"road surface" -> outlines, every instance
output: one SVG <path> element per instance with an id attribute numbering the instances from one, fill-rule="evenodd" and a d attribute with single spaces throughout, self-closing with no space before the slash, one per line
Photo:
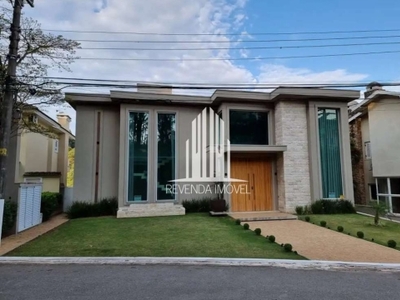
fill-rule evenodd
<path id="1" fill-rule="evenodd" d="M 178 299 L 187 300 L 210 299 L 238 299 L 242 300 L 253 299 L 292 299 L 301 300 L 319 299 L 362 300 L 377 299 L 399 299 L 400 291 L 400 273 L 392 272 L 362 271 L 291 270 L 282 268 L 260 267 L 166 266 L 156 266 L 56 265 L 0 265 L 0 299 L 8 300 L 29 299 L 53 300 L 76 299 L 92 300 L 111 299 Z"/>

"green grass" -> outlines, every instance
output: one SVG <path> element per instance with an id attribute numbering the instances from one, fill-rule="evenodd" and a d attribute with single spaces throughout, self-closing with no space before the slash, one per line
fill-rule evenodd
<path id="1" fill-rule="evenodd" d="M 387 242 L 392 239 L 397 242 L 397 249 L 400 250 L 400 224 L 395 222 L 380 220 L 381 224 L 377 226 L 374 225 L 374 219 L 371 217 L 355 214 L 348 214 L 344 215 L 309 215 L 311 224 L 313 221 L 316 225 L 320 225 L 320 221 L 324 220 L 327 222 L 327 226 L 336 231 L 338 226 L 343 226 L 344 228 L 343 234 L 351 233 L 351 235 L 356 237 L 358 231 L 364 232 L 364 239 L 371 241 L 373 238 L 376 243 L 387 246 Z M 300 219 L 304 220 L 306 216 L 301 216 Z"/>
<path id="2" fill-rule="evenodd" d="M 282 247 L 274 243 L 271 243 L 261 236 L 257 236 L 253 231 L 245 231 L 242 226 L 236 225 L 233 219 L 226 217 L 211 217 L 206 214 L 190 214 L 185 216 L 129 219 L 103 218 L 76 219 L 72 220 L 53 231 L 40 237 L 33 241 L 24 245 L 9 253 L 8 256 L 62 256 L 66 257 L 77 256 L 143 256 L 166 257 L 213 257 L 246 258 L 295 259 L 305 259 L 293 253 L 285 253 Z"/>

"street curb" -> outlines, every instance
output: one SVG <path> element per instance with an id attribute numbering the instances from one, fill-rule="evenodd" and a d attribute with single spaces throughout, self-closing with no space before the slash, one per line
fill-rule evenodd
<path id="1" fill-rule="evenodd" d="M 400 272 L 400 264 L 378 263 L 361 263 L 351 262 L 329 261 L 293 260 L 252 259 L 207 258 L 190 258 L 168 257 L 0 257 L 0 265 L 95 265 L 166 265 L 205 266 L 230 266 L 253 267 L 275 267 L 291 269 L 334 270 L 378 271 L 392 271 Z"/>

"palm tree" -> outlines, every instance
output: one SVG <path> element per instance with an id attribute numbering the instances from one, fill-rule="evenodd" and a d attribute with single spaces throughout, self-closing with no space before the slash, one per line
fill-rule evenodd
<path id="1" fill-rule="evenodd" d="M 387 212 L 387 208 L 385 203 L 384 202 L 374 201 L 371 204 L 371 205 L 374 210 L 375 214 L 374 219 L 374 223 L 376 226 L 379 225 L 380 218 L 381 216 L 386 214 Z"/>

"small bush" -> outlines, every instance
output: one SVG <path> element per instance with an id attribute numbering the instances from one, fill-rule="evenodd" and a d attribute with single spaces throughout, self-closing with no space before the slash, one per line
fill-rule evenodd
<path id="1" fill-rule="evenodd" d="M 310 220 L 311 220 L 309 216 L 306 216 L 305 219 L 306 222 L 310 222 Z"/>
<path id="2" fill-rule="evenodd" d="M 276 239 L 275 236 L 272 235 L 268 237 L 269 241 L 273 243 L 274 243 Z"/>
<path id="3" fill-rule="evenodd" d="M 350 231 L 349 233 L 348 231 L 348 235 L 351 235 Z"/>
<path id="4" fill-rule="evenodd" d="M 364 233 L 362 231 L 358 231 L 357 233 L 357 237 L 362 239 L 363 237 L 364 239 Z"/>
<path id="5" fill-rule="evenodd" d="M 374 242 L 374 238 L 372 238 L 371 241 Z"/>
<path id="6" fill-rule="evenodd" d="M 260 236 L 261 234 L 261 229 L 260 228 L 256 228 L 254 231 L 256 235 Z"/>
<path id="7" fill-rule="evenodd" d="M 62 204 L 62 196 L 60 193 L 44 192 L 41 196 L 41 212 L 43 215 L 43 222 L 48 221 L 53 213 L 54 213 L 59 205 Z"/>
<path id="8" fill-rule="evenodd" d="M 326 221 L 320 221 L 320 225 L 323 227 L 326 227 L 327 223 Z"/>
<path id="9" fill-rule="evenodd" d="M 249 224 L 245 223 L 243 226 L 244 230 L 249 230 Z"/>
<path id="10" fill-rule="evenodd" d="M 104 199 L 97 203 L 80 202 L 76 202 L 72 204 L 72 205 L 67 212 L 68 219 L 86 218 L 91 217 L 110 216 L 114 216 L 117 214 L 118 206 L 118 200 L 115 198 L 108 199 Z"/>
<path id="11" fill-rule="evenodd" d="M 4 233 L 12 229 L 15 224 L 17 215 L 17 203 L 14 202 L 10 200 L 5 200 L 4 203 L 3 222 L 3 233 Z"/>
<path id="12" fill-rule="evenodd" d="M 295 210 L 297 215 L 303 215 L 304 213 L 304 208 L 301 206 L 296 206 Z"/>
<path id="13" fill-rule="evenodd" d="M 287 252 L 292 252 L 292 245 L 290 244 L 285 244 L 284 246 L 284 250 Z"/>
<path id="14" fill-rule="evenodd" d="M 397 245 L 396 241 L 392 240 L 389 240 L 387 244 L 388 244 L 388 247 L 392 248 L 396 248 Z"/>
<path id="15" fill-rule="evenodd" d="M 338 232 L 343 232 L 344 230 L 345 229 L 341 226 L 338 226 L 337 228 Z"/>
<path id="16" fill-rule="evenodd" d="M 241 223 L 240 219 L 236 219 L 235 222 L 236 225 L 240 225 Z"/>

